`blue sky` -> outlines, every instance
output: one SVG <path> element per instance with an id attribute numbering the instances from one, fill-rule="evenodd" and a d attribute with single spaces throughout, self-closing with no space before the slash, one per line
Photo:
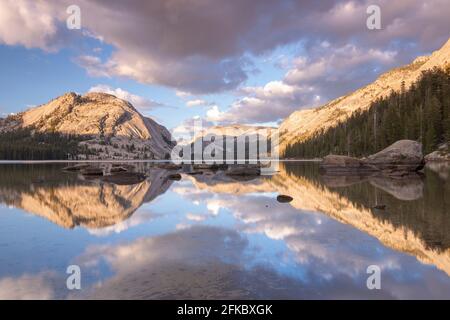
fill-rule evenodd
<path id="1" fill-rule="evenodd" d="M 173 128 L 188 118 L 198 116 L 204 117 L 209 106 L 215 104 L 222 108 L 229 106 L 237 98 L 233 92 L 226 92 L 199 94 L 185 96 L 177 94 L 177 90 L 166 86 L 143 84 L 138 81 L 124 77 L 90 76 L 86 70 L 76 62 L 76 57 L 81 54 L 90 54 L 97 53 L 104 57 L 108 57 L 114 49 L 98 40 L 89 39 L 82 43 L 83 50 L 70 48 L 66 48 L 55 52 L 49 52 L 38 49 L 28 49 L 21 46 L 14 46 L 0 45 L 0 60 L 9 62 L 2 66 L 2 75 L 0 79 L 0 86 L 3 92 L 0 102 L 2 116 L 24 110 L 32 106 L 46 103 L 51 99 L 70 91 L 82 94 L 99 85 L 103 85 L 113 88 L 120 88 L 138 96 L 160 103 L 162 105 L 151 110 L 140 110 L 143 114 L 153 117 L 169 128 Z M 250 86 L 262 86 L 274 79 L 281 79 L 285 71 L 279 64 L 284 59 L 292 59 L 292 46 L 286 46 L 264 56 L 251 58 L 255 70 L 246 82 Z M 209 103 L 201 106 L 191 107 L 186 106 L 187 101 L 203 100 Z"/>
<path id="2" fill-rule="evenodd" d="M 382 30 L 368 30 L 366 26 L 367 8 L 373 1 L 327 1 L 319 2 L 286 0 L 236 1 L 141 1 L 63 0 L 59 1 L 5 0 L 0 3 L 0 57 L 1 65 L 0 86 L 0 115 L 5 116 L 48 101 L 71 90 L 82 95 L 91 90 L 102 90 L 130 100 L 138 110 L 171 129 L 187 126 L 193 117 L 201 117 L 210 125 L 241 123 L 275 125 L 295 110 L 314 107 L 371 82 L 384 71 L 409 62 L 417 56 L 436 50 L 449 38 L 450 27 L 445 10 L 439 9 L 447 6 L 446 0 L 399 1 L 394 4 L 386 0 L 374 1 L 380 7 Z M 81 30 L 69 30 L 66 25 L 68 6 L 75 4 L 80 8 Z"/>

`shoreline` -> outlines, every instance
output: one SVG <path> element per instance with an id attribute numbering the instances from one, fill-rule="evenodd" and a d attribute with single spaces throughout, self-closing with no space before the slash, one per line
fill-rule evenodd
<path id="1" fill-rule="evenodd" d="M 35 164 L 58 163 L 172 163 L 168 160 L 131 160 L 133 159 L 128 160 L 124 159 L 125 160 L 0 160 L 0 164 Z M 323 159 L 279 159 L 277 160 L 269 160 L 275 162 L 321 162 Z M 205 161 L 200 162 L 206 164 L 211 163 L 212 165 L 215 161 Z M 197 164 L 194 162 L 189 162 L 188 164 Z"/>
<path id="2" fill-rule="evenodd" d="M 68 163 L 171 163 L 171 161 L 165 160 L 0 160 L 0 165 L 5 164 L 35 164 Z M 272 160 L 270 161 L 277 162 L 322 162 L 323 159 L 281 159 L 277 160 Z M 450 160 L 429 160 L 425 163 L 450 163 Z M 201 163 L 207 164 L 209 163 L 213 164 L 214 162 L 205 161 Z M 185 164 L 196 164 L 195 162 Z"/>

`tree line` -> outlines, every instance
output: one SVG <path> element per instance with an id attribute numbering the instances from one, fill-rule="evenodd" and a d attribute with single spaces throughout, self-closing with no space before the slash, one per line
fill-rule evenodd
<path id="1" fill-rule="evenodd" d="M 305 158 L 322 157 L 329 154 L 339 154 L 353 156 L 366 156 L 377 152 L 397 141 L 403 139 L 415 140 L 422 143 L 424 153 L 429 153 L 437 149 L 439 144 L 450 141 L 450 65 L 443 69 L 436 68 L 423 72 L 419 79 L 406 90 L 404 82 L 399 92 L 391 91 L 389 95 L 373 102 L 367 110 L 354 112 L 347 120 L 341 122 L 336 126 L 319 132 L 309 139 L 288 145 L 284 153 L 284 157 L 291 158 Z"/>
<path id="2" fill-rule="evenodd" d="M 80 152 L 78 145 L 81 138 L 74 135 L 66 135 L 54 132 L 48 133 L 37 132 L 31 128 L 21 128 L 16 130 L 0 133 L 0 160 L 62 160 L 67 159 L 71 156 L 76 155 Z"/>

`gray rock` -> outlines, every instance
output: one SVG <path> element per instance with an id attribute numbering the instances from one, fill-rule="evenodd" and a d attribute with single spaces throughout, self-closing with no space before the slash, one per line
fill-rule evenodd
<path id="1" fill-rule="evenodd" d="M 203 173 L 203 171 L 192 171 L 186 174 L 193 175 L 202 175 Z"/>
<path id="2" fill-rule="evenodd" d="M 205 164 L 195 164 L 193 165 L 193 169 L 198 170 L 207 170 L 214 171 L 223 170 L 227 170 L 228 166 L 225 164 L 207 163 L 203 163 Z"/>
<path id="3" fill-rule="evenodd" d="M 160 162 L 162 163 L 157 163 L 155 166 L 158 168 L 169 170 L 178 170 L 182 168 L 182 165 L 180 165 L 170 162 Z"/>
<path id="4" fill-rule="evenodd" d="M 168 175 L 168 179 L 171 180 L 177 181 L 181 180 L 182 176 L 180 174 L 176 173 L 177 174 L 172 174 Z"/>
<path id="5" fill-rule="evenodd" d="M 362 160 L 355 158 L 347 156 L 339 155 L 327 155 L 320 164 L 320 169 L 328 174 L 330 173 L 341 174 L 353 174 L 351 173 L 360 174 L 363 172 L 367 172 L 368 173 L 377 171 L 378 169 Z"/>
<path id="6" fill-rule="evenodd" d="M 329 155 L 324 158 L 320 165 L 320 169 L 327 174 L 355 174 L 359 175 L 364 174 L 372 174 L 379 173 L 384 175 L 402 177 L 418 171 L 422 169 L 424 165 L 424 161 L 422 151 L 422 145 L 416 141 L 408 140 L 399 140 L 390 146 L 379 152 L 366 158 L 362 159 L 339 155 Z"/>
<path id="7" fill-rule="evenodd" d="M 438 150 L 437 150 L 425 156 L 425 160 L 426 162 L 433 161 L 450 161 L 450 152 L 449 147 L 447 143 L 446 143 L 439 145 Z"/>
<path id="8" fill-rule="evenodd" d="M 89 167 L 81 170 L 81 174 L 85 176 L 103 176 L 104 174 L 104 172 L 102 168 L 93 167 Z"/>
<path id="9" fill-rule="evenodd" d="M 424 164 L 424 159 L 422 151 L 422 144 L 418 142 L 410 140 L 400 140 L 379 152 L 368 157 L 364 162 L 374 166 L 382 170 L 387 174 L 391 174 L 395 172 L 398 176 L 402 172 L 415 172 L 423 168 Z"/>
<path id="10" fill-rule="evenodd" d="M 231 176 L 258 176 L 261 174 L 261 170 L 259 165 L 254 165 L 247 164 L 243 165 L 231 165 L 229 166 L 227 172 L 226 170 L 226 175 Z"/>
<path id="11" fill-rule="evenodd" d="M 288 203 L 292 201 L 294 199 L 290 196 L 286 195 L 278 195 L 277 197 L 277 201 L 281 203 Z"/>
<path id="12" fill-rule="evenodd" d="M 110 173 L 116 173 L 123 172 L 127 172 L 128 170 L 122 166 L 112 166 L 110 170 Z"/>
<path id="13" fill-rule="evenodd" d="M 78 164 L 71 166 L 67 166 L 62 169 L 62 170 L 67 171 L 73 171 L 75 172 L 80 171 L 85 168 L 87 168 L 91 165 L 87 164 Z"/>

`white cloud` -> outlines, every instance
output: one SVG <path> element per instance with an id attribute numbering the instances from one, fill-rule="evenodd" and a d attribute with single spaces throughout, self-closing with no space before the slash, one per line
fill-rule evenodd
<path id="1" fill-rule="evenodd" d="M 57 48 L 58 36 L 60 31 L 58 25 L 57 15 L 58 11 L 53 4 L 43 1 L 15 0 L 3 0 L 1 4 L 0 17 L 0 44 L 13 45 L 21 45 L 27 48 L 40 48 L 47 51 L 52 51 Z"/>
<path id="2" fill-rule="evenodd" d="M 34 275 L 32 274 L 24 274 L 18 277 L 8 277 L 0 278 L 0 300 L 42 300 L 55 299 L 55 294 L 54 283 L 57 276 L 51 272 L 43 272 Z M 64 279 L 56 279 L 65 284 Z"/>
<path id="3" fill-rule="evenodd" d="M 194 99 L 196 100 L 191 100 L 187 101 L 186 105 L 189 107 L 201 106 L 205 106 L 209 104 L 208 102 L 202 99 Z"/>
<path id="4" fill-rule="evenodd" d="M 362 50 L 378 48 L 371 56 L 382 55 L 393 48 L 405 48 L 400 60 L 408 59 L 419 51 L 434 49 L 448 38 L 449 22 L 446 10 L 448 0 L 401 0 L 397 1 L 379 0 L 378 3 L 382 9 L 383 32 L 370 32 L 365 28 L 366 8 L 370 1 L 328 1 L 322 2 L 286 0 L 286 6 L 279 2 L 246 0 L 217 2 L 192 0 L 178 1 L 155 0 L 150 2 L 133 0 L 125 2 L 118 0 L 79 0 L 77 4 L 82 8 L 82 32 L 69 32 L 65 25 L 67 14 L 65 10 L 73 1 L 3 0 L 0 15 L 0 43 L 55 51 L 72 38 L 84 36 L 92 37 L 113 48 L 112 54 L 105 58 L 86 55 L 79 57 L 78 61 L 92 76 L 124 76 L 144 83 L 163 85 L 194 94 L 230 90 L 234 89 L 246 81 L 249 71 L 253 70 L 248 55 L 259 56 L 284 45 L 303 41 L 307 47 L 317 46 L 325 49 L 330 42 L 340 47 L 352 42 Z M 308 58 L 315 62 L 309 69 L 317 74 L 325 72 L 319 58 L 311 53 Z M 301 78 L 307 76 L 299 72 L 297 76 Z"/>
<path id="5" fill-rule="evenodd" d="M 206 111 L 206 119 L 209 121 L 215 122 L 218 121 L 222 121 L 224 118 L 224 114 L 219 108 L 216 104 Z"/>
<path id="6" fill-rule="evenodd" d="M 77 58 L 76 61 L 81 67 L 85 68 L 88 74 L 89 75 L 93 77 L 103 77 L 110 78 L 111 76 L 110 72 L 109 72 L 108 68 L 103 65 L 101 59 L 98 57 L 90 55 L 82 55 Z"/>
<path id="7" fill-rule="evenodd" d="M 223 112 L 213 108 L 208 111 L 207 116 L 208 120 L 223 123 L 239 123 L 243 124 L 256 123 L 264 123 L 275 122 L 284 118 L 294 111 L 306 105 L 312 106 L 318 103 L 312 99 L 311 94 L 315 89 L 311 87 L 292 86 L 280 81 L 272 81 L 261 87 L 247 87 L 240 90 L 240 94 L 244 94 L 243 97 L 233 102 L 229 109 Z"/>
<path id="8" fill-rule="evenodd" d="M 176 95 L 177 96 L 181 98 L 185 98 L 191 96 L 191 93 L 183 91 L 178 90 L 177 89 L 175 93 Z"/>
<path id="9" fill-rule="evenodd" d="M 372 48 L 366 49 L 362 49 L 352 44 L 347 44 L 341 47 L 331 47 L 330 45 L 312 50 L 309 58 L 302 56 L 294 60 L 294 68 L 288 71 L 285 77 L 285 81 L 290 84 L 303 84 L 309 82 L 327 80 L 331 80 L 336 82 L 349 74 L 351 75 L 354 69 L 362 67 L 367 64 L 371 64 L 375 63 L 385 65 L 389 65 L 394 63 L 397 52 L 388 50 L 384 51 Z"/>
<path id="10" fill-rule="evenodd" d="M 224 123 L 264 123 L 278 121 L 288 116 L 293 112 L 302 108 L 309 108 L 317 106 L 337 97 L 356 89 L 363 84 L 373 81 L 378 74 L 370 71 L 376 64 L 388 68 L 394 64 L 397 52 L 388 50 L 384 51 L 372 48 L 366 49 L 359 48 L 351 44 L 336 46 L 330 43 L 321 42 L 318 46 L 310 49 L 307 55 L 297 57 L 293 60 L 291 69 L 286 72 L 283 80 L 271 81 L 261 87 L 245 87 L 239 90 L 242 97 L 233 102 L 228 110 L 221 112 L 217 109 L 211 109 L 207 115 L 209 120 Z"/>
<path id="11" fill-rule="evenodd" d="M 204 119 L 197 115 L 191 118 L 186 119 L 180 124 L 171 130 L 172 137 L 173 137 L 178 141 L 182 142 L 191 141 L 196 136 L 201 133 L 201 131 L 211 127 L 213 123 Z"/>
<path id="12" fill-rule="evenodd" d="M 217 2 L 192 0 L 178 1 L 155 0 L 150 2 L 136 0 L 124 1 L 79 0 L 77 4 L 82 8 L 82 32 L 68 31 L 65 24 L 67 16 L 66 9 L 73 1 L 3 0 L 0 12 L 0 44 L 15 45 L 52 51 L 57 50 L 79 36 L 97 39 L 100 43 L 96 48 L 78 56 L 76 62 L 94 77 L 124 77 L 148 84 L 155 84 L 175 88 L 178 96 L 186 99 L 197 94 L 234 90 L 244 84 L 254 67 L 249 57 L 259 57 L 285 45 L 301 43 L 303 55 L 294 61 L 285 78 L 267 82 L 265 86 L 243 89 L 244 96 L 234 102 L 229 111 L 210 106 L 209 117 L 215 121 L 263 122 L 280 120 L 299 108 L 313 106 L 318 103 L 315 97 L 320 96 L 322 102 L 357 88 L 374 79 L 373 69 L 382 70 L 387 66 L 401 65 L 413 56 L 435 49 L 447 39 L 450 23 L 446 9 L 448 0 L 401 0 L 397 1 L 379 0 L 378 3 L 382 9 L 382 32 L 372 32 L 365 27 L 366 9 L 370 1 L 301 1 L 285 0 L 286 5 L 271 1 L 254 1 L 250 0 Z M 98 47 L 105 45 L 112 48 L 110 56 L 102 55 Z M 280 64 L 286 67 L 291 64 L 281 55 Z"/>
<path id="13" fill-rule="evenodd" d="M 188 213 L 186 216 L 187 219 L 191 221 L 200 222 L 205 221 L 207 217 L 204 215 L 198 214 Z"/>

